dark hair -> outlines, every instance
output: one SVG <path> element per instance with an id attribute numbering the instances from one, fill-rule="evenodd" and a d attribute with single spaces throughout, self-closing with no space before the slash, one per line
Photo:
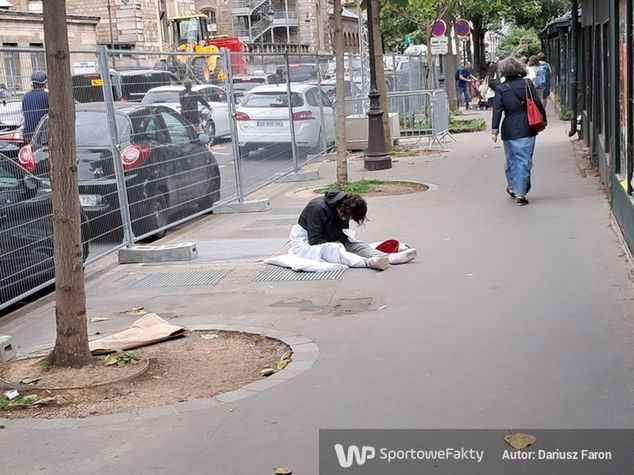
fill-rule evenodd
<path id="1" fill-rule="evenodd" d="M 542 61 L 543 60 L 545 59 L 545 54 L 543 52 L 539 52 L 537 55 L 538 60 Z"/>
<path id="2" fill-rule="evenodd" d="M 539 60 L 537 56 L 535 55 L 531 55 L 533 56 L 530 56 L 528 64 L 530 66 L 538 66 L 539 64 Z"/>
<path id="3" fill-rule="evenodd" d="M 356 222 L 357 224 L 362 225 L 366 219 L 367 211 L 367 203 L 362 197 L 356 194 L 349 194 L 337 205 L 337 210 L 348 218 Z"/>
<path id="4" fill-rule="evenodd" d="M 185 79 L 183 82 L 183 84 L 186 90 L 190 90 L 192 87 L 192 81 L 189 79 Z"/>

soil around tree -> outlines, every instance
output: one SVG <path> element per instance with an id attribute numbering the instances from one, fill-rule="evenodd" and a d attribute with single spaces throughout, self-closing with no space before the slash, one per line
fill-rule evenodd
<path id="1" fill-rule="evenodd" d="M 186 332 L 179 338 L 132 350 L 139 358 L 150 360 L 150 367 L 146 372 L 129 382 L 77 389 L 19 390 L 21 396 L 34 395 L 47 403 L 33 405 L 29 407 L 0 410 L 0 418 L 82 418 L 95 415 L 119 413 L 134 413 L 141 409 L 201 398 L 208 398 L 237 389 L 263 377 L 262 370 L 268 368 L 276 370 L 281 359 L 290 360 L 290 348 L 282 342 L 259 335 L 220 331 Z M 0 378 L 15 383 L 26 380 L 38 380 L 32 384 L 39 387 L 87 386 L 108 380 L 124 378 L 139 370 L 139 365 L 129 364 L 121 367 L 103 366 L 103 357 L 95 358 L 95 364 L 80 369 L 62 368 L 50 368 L 43 363 L 44 357 L 13 360 L 0 365 Z"/>
<path id="2" fill-rule="evenodd" d="M 373 197 L 399 195 L 423 192 L 429 189 L 427 185 L 418 182 L 400 181 L 384 181 L 381 183 L 369 183 L 369 192 L 360 192 L 359 194 L 365 197 Z M 323 193 L 322 187 L 314 187 L 298 190 L 294 195 L 306 198 L 313 198 L 324 194 Z"/>

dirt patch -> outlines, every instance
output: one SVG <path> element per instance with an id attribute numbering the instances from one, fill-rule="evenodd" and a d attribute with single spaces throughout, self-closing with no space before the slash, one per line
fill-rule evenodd
<path id="1" fill-rule="evenodd" d="M 409 147 L 405 146 L 401 149 L 397 150 L 393 150 L 389 153 L 393 162 L 398 162 L 399 158 L 404 159 L 428 158 L 431 157 L 439 157 L 449 152 L 449 150 L 443 149 L 437 149 L 423 148 L 417 145 L 414 145 Z M 349 161 L 363 161 L 366 156 L 362 153 L 354 153 L 349 156 Z"/>
<path id="2" fill-rule="evenodd" d="M 415 182 L 395 181 L 388 181 L 378 184 L 369 184 L 370 190 L 369 192 L 361 192 L 360 195 L 367 197 L 386 196 L 407 194 L 423 192 L 429 189 L 427 185 Z M 318 187 L 302 189 L 295 192 L 295 195 L 304 198 L 311 198 L 323 195 L 322 187 Z"/>
<path id="3" fill-rule="evenodd" d="M 48 404 L 26 408 L 0 411 L 0 418 L 56 418 L 60 417 L 79 418 L 95 415 L 135 412 L 140 409 L 183 401 L 210 397 L 237 389 L 251 382 L 262 378 L 261 371 L 265 368 L 277 368 L 278 362 L 289 350 L 288 346 L 279 341 L 256 335 L 228 332 L 188 332 L 181 338 L 133 350 L 139 357 L 150 359 L 151 363 L 147 372 L 130 382 L 84 389 L 20 391 L 21 395 L 35 394 L 41 399 L 46 399 Z M 98 364 L 78 370 L 60 369 L 46 371 L 43 365 L 32 360 L 28 364 L 18 359 L 0 366 L 0 377 L 17 383 L 27 377 L 47 377 L 46 382 L 57 387 L 61 381 L 91 381 L 106 377 L 112 378 L 125 377 L 125 373 L 137 369 L 137 364 L 105 369 Z M 35 384 L 43 386 L 44 378 Z"/>

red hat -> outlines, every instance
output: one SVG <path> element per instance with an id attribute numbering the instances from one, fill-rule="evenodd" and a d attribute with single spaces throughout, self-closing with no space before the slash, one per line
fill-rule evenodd
<path id="1" fill-rule="evenodd" d="M 389 239 L 384 241 L 376 247 L 376 249 L 382 252 L 387 253 L 395 253 L 399 251 L 399 248 L 400 244 L 398 240 L 393 239 Z"/>

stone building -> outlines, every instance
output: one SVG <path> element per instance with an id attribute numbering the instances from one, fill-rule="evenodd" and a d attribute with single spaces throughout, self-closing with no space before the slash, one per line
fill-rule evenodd
<path id="1" fill-rule="evenodd" d="M 2 0 L 0 4 L 0 47 L 44 48 L 44 36 L 42 6 L 42 1 L 20 0 Z M 30 88 L 30 76 L 33 70 L 45 68 L 45 57 L 44 52 L 21 52 L 4 50 L 0 55 L 2 59 L 0 63 L 0 83 L 4 83 L 11 90 L 23 90 Z M 92 47 L 96 42 L 96 27 L 100 20 L 97 16 L 68 15 L 67 20 L 69 43 L 71 48 Z"/>

